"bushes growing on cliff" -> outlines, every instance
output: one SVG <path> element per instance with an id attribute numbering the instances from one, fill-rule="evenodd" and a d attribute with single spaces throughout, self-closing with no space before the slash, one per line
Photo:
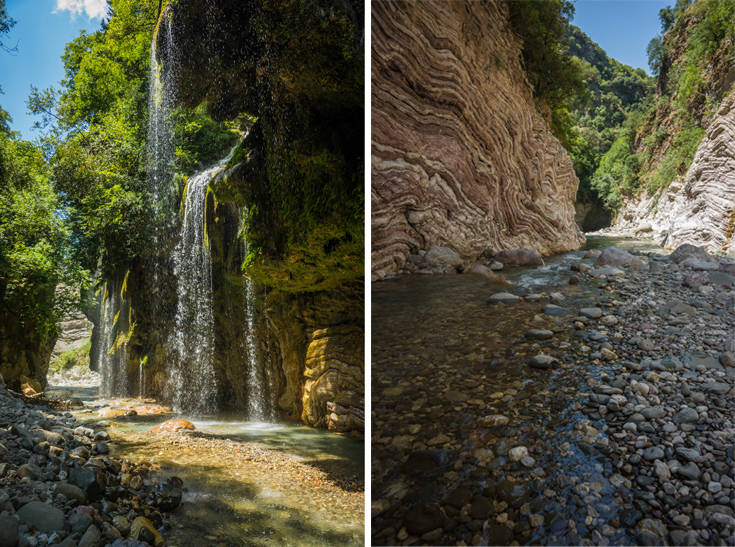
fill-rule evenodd
<path id="1" fill-rule="evenodd" d="M 513 29 L 521 38 L 523 42 L 522 52 L 525 70 L 533 89 L 534 96 L 542 107 L 542 111 L 547 110 L 552 130 L 565 147 L 569 147 L 576 137 L 574 129 L 574 120 L 571 114 L 577 101 L 585 95 L 586 89 L 582 65 L 573 57 L 568 54 L 567 25 L 574 12 L 573 4 L 567 0 L 549 0 L 541 2 L 527 0 L 509 1 L 510 22 Z"/>

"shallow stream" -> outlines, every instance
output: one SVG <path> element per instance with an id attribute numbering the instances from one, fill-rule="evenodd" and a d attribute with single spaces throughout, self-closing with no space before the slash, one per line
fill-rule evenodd
<path id="1" fill-rule="evenodd" d="M 107 423 L 114 453 L 121 457 L 151 464 L 165 475 L 175 475 L 183 479 L 185 490 L 182 503 L 171 516 L 172 528 L 163 533 L 170 545 L 363 545 L 364 514 L 364 445 L 361 441 L 295 424 L 240 421 L 234 416 L 191 417 L 168 414 L 106 416 L 101 410 L 110 408 L 125 411 L 143 403 L 135 399 L 97 399 L 95 387 L 81 388 L 60 387 L 50 390 L 49 395 L 82 400 L 86 407 L 74 413 L 82 421 Z M 170 418 L 185 418 L 194 424 L 196 431 L 170 435 L 155 435 L 147 432 L 154 426 Z"/>
<path id="2" fill-rule="evenodd" d="M 582 339 L 569 324 L 581 307 L 601 305 L 611 294 L 598 284 L 584 281 L 570 286 L 570 262 L 583 259 L 584 250 L 551 257 L 539 268 L 506 268 L 502 273 L 515 285 L 509 291 L 519 295 L 562 292 L 563 316 L 544 313 L 545 300 L 493 305 L 486 301 L 491 294 L 509 289 L 476 275 L 407 276 L 372 285 L 372 392 L 373 442 L 372 457 L 373 541 L 377 544 L 390 544 L 427 533 L 420 543 L 464 542 L 486 544 L 528 544 L 631 543 L 631 538 L 618 530 L 605 537 L 604 532 L 588 525 L 601 519 L 625 528 L 640 519 L 625 489 L 609 481 L 615 472 L 606 453 L 605 418 L 591 420 L 582 413 L 583 394 L 606 374 L 605 366 L 580 357 L 579 349 L 595 331 L 585 332 Z M 601 237 L 589 238 L 588 248 L 602 248 L 612 245 L 648 252 L 660 250 L 650 243 Z M 528 367 L 529 357 L 545 351 L 561 358 L 562 366 L 547 371 Z M 515 446 L 526 446 L 532 459 L 511 466 L 507 452 Z M 550 340 L 531 340 L 524 335 L 530 328 L 554 331 Z M 510 420 L 507 426 L 489 426 L 485 416 L 504 415 Z M 444 535 L 430 536 L 439 525 Z M 460 511 L 471 503 L 470 515 Z M 488 512 L 496 516 L 484 524 Z"/>

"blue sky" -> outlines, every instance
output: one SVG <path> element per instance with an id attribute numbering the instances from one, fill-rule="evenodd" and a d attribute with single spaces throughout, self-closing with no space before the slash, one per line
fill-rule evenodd
<path id="1" fill-rule="evenodd" d="M 63 76 L 63 66 L 60 58 L 63 53 L 65 44 L 78 36 L 80 30 L 97 30 L 105 11 L 105 0 L 7 0 L 8 13 L 18 22 L 5 39 L 6 44 L 12 46 L 18 41 L 18 54 L 11 54 L 0 51 L 0 82 L 5 94 L 0 96 L 0 105 L 13 116 L 12 128 L 20 132 L 24 138 L 34 140 L 39 133 L 31 130 L 34 118 L 26 113 L 25 103 L 32 84 L 42 89 L 57 84 Z M 647 42 L 659 32 L 658 10 L 674 1 L 646 0 L 577 0 L 575 4 L 576 12 L 573 22 L 585 32 L 611 56 L 626 64 L 648 70 L 646 51 Z"/>
<path id="2" fill-rule="evenodd" d="M 18 43 L 18 52 L 14 54 L 0 51 L 0 84 L 5 94 L 0 96 L 0 104 L 13 118 L 12 129 L 19 131 L 27 139 L 34 140 L 39 132 L 30 130 L 35 118 L 26 114 L 25 102 L 32 84 L 42 89 L 57 84 L 63 77 L 63 64 L 61 60 L 65 44 L 77 37 L 82 29 L 93 31 L 98 29 L 105 11 L 106 0 L 6 0 L 7 13 L 18 22 L 8 35 L 3 37 L 4 43 L 11 48 Z"/>
<path id="3" fill-rule="evenodd" d="M 646 50 L 649 41 L 660 32 L 660 23 L 658 19 L 659 10 L 674 3 L 675 0 L 664 1 L 658 0 L 576 0 L 575 5 L 575 15 L 572 22 L 581 29 L 604 49 L 608 55 L 623 63 L 636 68 L 642 68 L 650 74 Z"/>

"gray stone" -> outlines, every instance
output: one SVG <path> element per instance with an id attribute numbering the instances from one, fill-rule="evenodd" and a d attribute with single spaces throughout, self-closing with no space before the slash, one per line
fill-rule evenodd
<path id="1" fill-rule="evenodd" d="M 553 331 L 544 329 L 530 329 L 525 332 L 527 337 L 534 339 L 548 339 L 553 337 Z"/>
<path id="2" fill-rule="evenodd" d="M 664 450 L 658 446 L 655 446 L 644 449 L 642 454 L 643 458 L 649 461 L 658 460 L 664 457 Z"/>
<path id="3" fill-rule="evenodd" d="M 89 466 L 91 467 L 84 467 L 72 468 L 69 472 L 68 480 L 72 484 L 80 488 L 87 495 L 88 499 L 93 500 L 97 499 L 104 491 L 106 481 L 105 480 L 105 472 L 98 468 Z"/>
<path id="4" fill-rule="evenodd" d="M 78 487 L 72 484 L 65 482 L 60 482 L 56 484 L 56 491 L 61 494 L 62 494 L 69 500 L 75 500 L 80 503 L 84 503 L 87 498 L 85 492 Z"/>
<path id="5" fill-rule="evenodd" d="M 735 354 L 729 351 L 720 355 L 719 360 L 723 367 L 731 368 L 735 368 Z"/>
<path id="6" fill-rule="evenodd" d="M 713 257 L 702 248 L 689 244 L 681 245 L 669 255 L 669 261 L 679 264 L 688 259 L 691 258 L 702 261 L 716 261 Z"/>
<path id="7" fill-rule="evenodd" d="M 726 383 L 718 382 L 708 382 L 701 385 L 702 389 L 707 392 L 712 393 L 719 395 L 723 395 L 727 393 L 731 390 L 732 386 Z"/>
<path id="8" fill-rule="evenodd" d="M 539 354 L 531 358 L 530 363 L 531 368 L 543 369 L 549 369 L 557 362 L 556 358 L 543 354 Z"/>
<path id="9" fill-rule="evenodd" d="M 588 308 L 584 308 L 580 309 L 580 314 L 583 316 L 594 319 L 599 319 L 602 315 L 602 309 L 595 307 Z"/>
<path id="10" fill-rule="evenodd" d="M 447 265 L 455 267 L 459 266 L 463 263 L 462 259 L 456 251 L 446 247 L 436 246 L 432 246 L 425 253 L 424 258 L 429 265 Z"/>
<path id="11" fill-rule="evenodd" d="M 491 303 L 497 303 L 512 304 L 516 303 L 520 301 L 520 297 L 507 292 L 500 292 L 492 295 L 488 300 Z"/>
<path id="12" fill-rule="evenodd" d="M 595 267 L 606 266 L 625 267 L 629 267 L 632 269 L 639 269 L 643 266 L 643 262 L 638 258 L 620 248 L 615 246 L 611 246 L 604 250 L 594 263 Z"/>
<path id="13" fill-rule="evenodd" d="M 698 413 L 693 409 L 687 407 L 683 407 L 673 418 L 674 423 L 679 425 L 689 423 L 697 423 L 699 419 Z"/>
<path id="14" fill-rule="evenodd" d="M 101 540 L 102 536 L 100 530 L 93 524 L 89 526 L 79 542 L 78 547 L 96 547 Z"/>
<path id="15" fill-rule="evenodd" d="M 666 411 L 662 407 L 658 406 L 649 407 L 642 410 L 641 414 L 646 420 L 662 418 L 666 415 Z"/>
<path id="16" fill-rule="evenodd" d="M 63 530 L 64 526 L 64 513 L 59 509 L 49 504 L 36 501 L 33 501 L 26 504 L 19 509 L 17 514 L 22 522 L 35 527 L 40 531 L 49 533 Z"/>
<path id="17" fill-rule="evenodd" d="M 536 265 L 544 265 L 543 259 L 539 253 L 533 249 L 521 248 L 501 251 L 494 257 L 499 261 L 507 265 L 531 266 Z"/>
<path id="18" fill-rule="evenodd" d="M 19 477 L 23 478 L 27 477 L 33 480 L 39 479 L 41 475 L 41 469 L 37 466 L 33 464 L 22 464 L 18 469 L 16 473 Z"/>
<path id="19" fill-rule="evenodd" d="M 567 313 L 567 311 L 565 308 L 552 304 L 547 304 L 544 308 L 544 313 L 548 315 L 557 316 Z"/>
<path id="20" fill-rule="evenodd" d="M 0 515 L 0 547 L 16 547 L 19 539 L 18 530 L 18 521 L 13 516 L 7 515 Z"/>
<path id="21" fill-rule="evenodd" d="M 699 451 L 698 449 L 684 447 L 676 447 L 676 453 L 686 460 L 697 463 L 701 463 L 705 461 L 705 459 Z"/>
<path id="22" fill-rule="evenodd" d="M 701 474 L 701 473 L 697 465 L 693 462 L 689 462 L 686 465 L 678 467 L 675 472 L 685 478 L 693 480 L 698 480 Z"/>

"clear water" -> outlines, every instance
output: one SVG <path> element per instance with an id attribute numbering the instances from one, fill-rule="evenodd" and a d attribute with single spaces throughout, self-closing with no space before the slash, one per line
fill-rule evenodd
<path id="1" fill-rule="evenodd" d="M 510 306 L 487 304 L 489 295 L 506 290 L 518 294 L 562 292 L 566 299 L 560 304 L 572 311 L 607 300 L 609 294 L 595 282 L 570 285 L 570 261 L 581 259 L 585 249 L 547 258 L 546 265 L 536 268 L 512 267 L 501 272 L 515 285 L 509 288 L 495 284 L 480 276 L 464 275 L 406 276 L 372 286 L 372 498 L 383 509 L 373 517 L 373 544 L 387 544 L 394 535 L 380 535 L 383 529 L 400 530 L 406 510 L 416 504 L 441 502 L 449 492 L 459 487 L 482 491 L 494 501 L 508 500 L 508 484 L 524 493 L 521 501 L 545 517 L 545 525 L 505 538 L 495 525 L 482 530 L 482 544 L 508 544 L 516 539 L 520 544 L 577 544 L 583 539 L 598 543 L 597 528 L 586 524 L 587 504 L 608 522 L 619 521 L 624 527 L 640 516 L 607 480 L 616 471 L 598 441 L 589 441 L 587 431 L 597 431 L 604 438 L 605 420 L 590 420 L 582 411 L 583 395 L 606 374 L 606 367 L 577 357 L 576 349 L 582 341 L 569 326 L 569 316 L 559 318 L 543 315 L 543 304 L 526 300 Z M 534 478 L 534 469 L 484 468 L 465 455 L 479 449 L 491 449 L 496 455 L 515 445 L 527 446 L 544 474 L 543 479 Z M 614 244 L 624 248 L 659 252 L 659 248 L 638 241 L 598 237 L 588 239 L 587 248 L 603 248 Z M 529 357 L 540 352 L 555 354 L 566 364 L 555 369 L 541 372 L 527 366 Z M 432 452 L 439 462 L 421 471 L 406 463 L 409 455 L 423 451 Z M 504 413 L 511 422 L 500 431 L 482 426 L 482 416 Z M 547 328 L 556 331 L 552 340 L 534 342 L 523 337 L 528 328 Z M 452 440 L 452 449 L 432 449 L 431 439 L 444 434 Z M 589 485 L 599 488 L 600 496 L 592 501 L 579 493 Z M 453 404 L 447 393 L 467 394 L 467 404 Z M 612 543 L 630 543 L 632 539 L 624 531 L 609 539 Z M 508 508 L 510 521 L 519 521 L 518 506 Z M 570 532 L 567 523 L 574 522 L 576 532 Z M 548 488 L 555 493 L 549 497 L 544 493 Z"/>
<path id="2" fill-rule="evenodd" d="M 134 399 L 98 399 L 94 388 L 50 388 L 49 394 L 82 400 L 87 408 L 75 413 L 77 418 L 90 423 L 106 423 L 111 436 L 113 452 L 122 457 L 156 466 L 165 475 L 176 475 L 183 479 L 186 490 L 181 505 L 171 516 L 172 528 L 165 533 L 168 545 L 364 545 L 364 501 L 364 442 L 297 424 L 248 421 L 236 416 L 221 415 L 204 417 L 174 415 L 126 416 L 102 419 L 97 412 L 108 405 L 125 408 L 142 404 Z M 185 435 L 157 436 L 147 433 L 153 426 L 173 417 L 187 417 L 198 430 Z"/>

